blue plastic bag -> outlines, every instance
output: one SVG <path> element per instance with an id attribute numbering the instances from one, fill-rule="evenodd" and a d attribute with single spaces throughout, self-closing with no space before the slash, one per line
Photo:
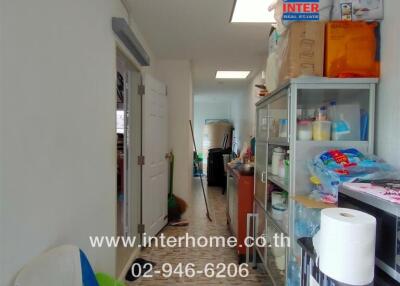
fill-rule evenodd
<path id="1" fill-rule="evenodd" d="M 321 200 L 328 203 L 336 203 L 338 199 L 338 193 L 340 184 L 344 182 L 352 182 L 356 180 L 400 179 L 399 174 L 393 167 L 377 157 L 373 155 L 365 155 L 353 147 L 349 149 L 337 150 L 329 150 L 318 155 L 308 163 L 309 170 L 312 176 L 314 176 L 318 178 L 321 184 L 319 189 L 312 194 L 313 198 Z"/>

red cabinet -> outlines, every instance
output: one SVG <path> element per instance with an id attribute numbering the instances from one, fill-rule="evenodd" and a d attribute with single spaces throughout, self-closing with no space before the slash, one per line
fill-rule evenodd
<path id="1" fill-rule="evenodd" d="M 247 228 L 247 214 L 252 213 L 253 207 L 253 198 L 254 180 L 253 173 L 243 173 L 236 169 L 234 169 L 228 166 L 227 171 L 227 221 L 232 233 L 237 239 L 238 243 L 237 250 L 240 262 L 245 257 L 246 249 L 244 245 L 244 241 L 247 234 L 246 232 Z"/>

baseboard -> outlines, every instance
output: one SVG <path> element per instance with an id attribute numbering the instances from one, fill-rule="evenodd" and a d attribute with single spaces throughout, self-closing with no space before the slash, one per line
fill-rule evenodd
<path id="1" fill-rule="evenodd" d="M 125 276 L 127 272 L 131 266 L 133 262 L 139 255 L 141 251 L 141 249 L 136 247 L 133 251 L 127 262 L 123 268 L 121 273 L 119 274 L 118 279 L 121 281 L 125 281 Z"/>

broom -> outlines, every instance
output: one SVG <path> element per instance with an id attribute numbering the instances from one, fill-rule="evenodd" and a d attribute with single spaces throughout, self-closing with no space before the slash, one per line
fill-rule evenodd
<path id="1" fill-rule="evenodd" d="M 187 207 L 187 203 L 182 199 L 173 194 L 173 178 L 174 160 L 174 156 L 172 152 L 171 151 L 168 155 L 169 163 L 169 181 L 168 204 L 168 217 L 170 224 L 170 225 L 177 226 L 182 226 L 189 225 L 187 221 L 180 220 L 182 215 L 186 211 Z"/>
<path id="2" fill-rule="evenodd" d="M 212 222 L 212 220 L 210 216 L 209 211 L 206 194 L 205 193 L 204 184 L 203 186 L 202 172 L 200 172 L 199 175 L 200 180 L 203 194 L 206 208 L 206 215 L 209 221 Z M 198 159 L 198 155 L 197 151 L 196 144 L 194 136 L 193 128 L 191 120 L 189 120 L 189 121 L 191 132 L 194 148 L 195 155 L 194 155 L 196 160 L 195 161 L 197 165 L 198 170 L 199 168 Z"/>

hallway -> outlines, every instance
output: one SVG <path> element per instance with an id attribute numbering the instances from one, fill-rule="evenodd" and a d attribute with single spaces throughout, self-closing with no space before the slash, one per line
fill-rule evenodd
<path id="1" fill-rule="evenodd" d="M 190 223 L 188 227 L 175 227 L 167 226 L 162 232 L 167 236 L 184 236 L 186 232 L 193 236 L 231 236 L 227 227 L 225 210 L 226 204 L 226 196 L 221 194 L 220 188 L 208 188 L 210 211 L 213 222 L 209 222 L 205 215 L 205 208 L 200 185 L 198 178 L 193 178 L 193 189 L 192 202 L 189 203 L 189 208 L 185 216 Z M 181 262 L 184 265 L 192 262 L 197 270 L 202 268 L 206 263 L 213 263 L 215 265 L 221 262 L 225 264 L 233 263 L 237 263 L 237 257 L 233 249 L 225 248 L 194 248 L 190 249 L 184 248 L 147 248 L 142 251 L 141 257 L 157 263 L 153 270 L 161 270 L 162 263 L 170 263 L 174 266 Z M 249 267 L 250 274 L 245 278 L 236 277 L 232 278 L 208 278 L 203 275 L 198 275 L 194 278 L 180 278 L 176 276 L 168 279 L 154 273 L 154 278 L 141 278 L 135 282 L 127 284 L 131 286 L 136 285 L 174 285 L 178 284 L 187 285 L 272 285 L 267 275 L 258 272 Z M 204 179 L 205 184 L 206 186 L 206 179 Z"/>

